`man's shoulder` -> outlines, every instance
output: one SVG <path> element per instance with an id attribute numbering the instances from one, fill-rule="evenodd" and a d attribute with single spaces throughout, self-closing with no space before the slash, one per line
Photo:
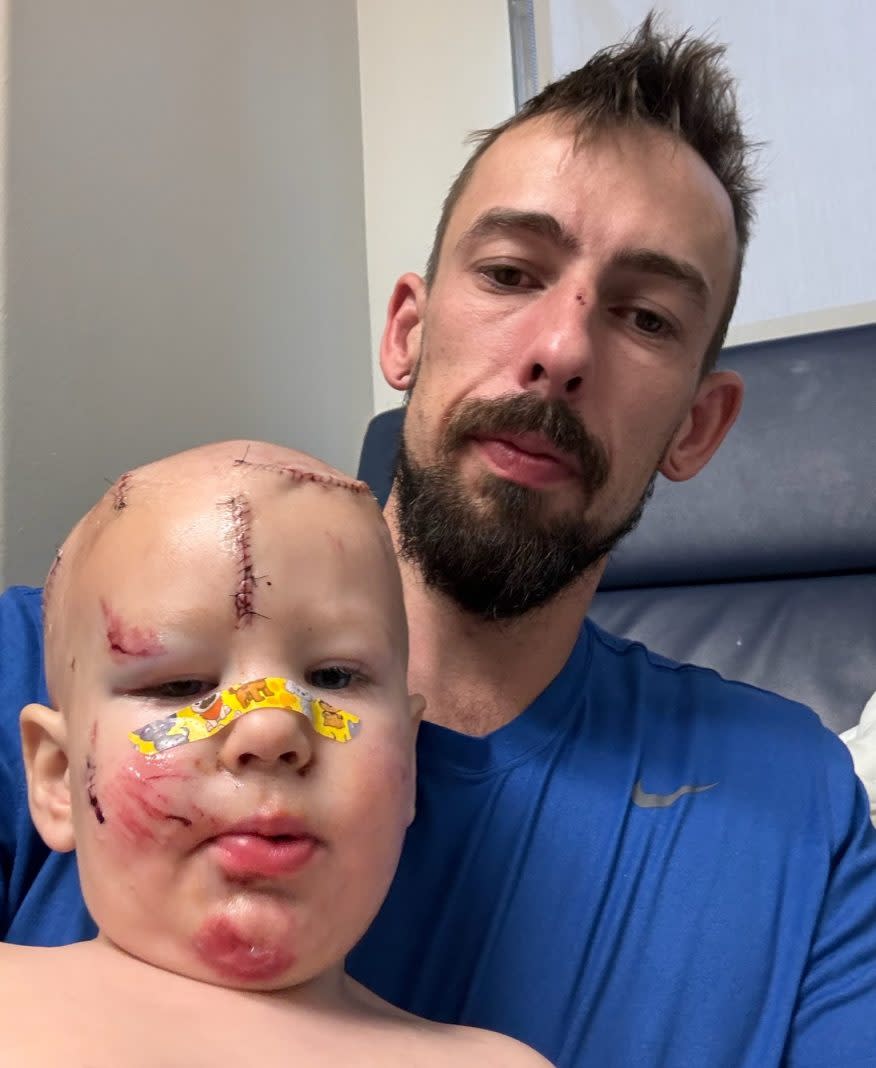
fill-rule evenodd
<path id="1" fill-rule="evenodd" d="M 15 585 L 7 588 L 0 596 L 0 625 L 4 626 L 13 624 L 17 621 L 28 626 L 42 627 L 42 589 L 38 587 Z"/>
<path id="2" fill-rule="evenodd" d="M 738 679 L 728 679 L 712 667 L 673 659 L 655 652 L 640 641 L 611 634 L 589 620 L 587 626 L 592 638 L 594 666 L 607 672 L 613 680 L 628 679 L 638 687 L 644 678 L 648 684 L 648 692 L 661 701 L 671 695 L 681 702 L 691 701 L 713 717 L 730 710 L 736 720 L 748 713 L 754 716 L 759 727 L 789 725 L 796 730 L 805 725 L 809 726 L 813 739 L 826 732 L 818 717 L 811 708 L 785 696 Z"/>
<path id="3" fill-rule="evenodd" d="M 601 698 L 590 714 L 612 716 L 620 706 L 627 710 L 626 726 L 634 735 L 653 744 L 658 736 L 679 753 L 720 754 L 726 769 L 768 771 L 779 789 L 790 790 L 796 798 L 814 792 L 823 798 L 850 797 L 857 786 L 848 749 L 808 706 L 743 681 L 727 679 L 712 668 L 672 660 L 650 650 L 640 642 L 612 635 L 591 623 L 592 646 L 590 694 Z"/>
<path id="4" fill-rule="evenodd" d="M 42 589 L 28 586 L 10 586 L 0 596 L 0 656 L 12 663 L 24 651 L 41 655 L 42 649 Z"/>

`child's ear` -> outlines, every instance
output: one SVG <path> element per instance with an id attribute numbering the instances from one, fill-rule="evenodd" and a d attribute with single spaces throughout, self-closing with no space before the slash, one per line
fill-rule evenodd
<path id="1" fill-rule="evenodd" d="M 49 848 L 61 852 L 68 852 L 74 849 L 75 841 L 70 794 L 69 766 L 66 748 L 67 740 L 67 723 L 62 712 L 37 704 L 29 704 L 21 711 L 20 726 L 31 816 L 38 831 Z"/>

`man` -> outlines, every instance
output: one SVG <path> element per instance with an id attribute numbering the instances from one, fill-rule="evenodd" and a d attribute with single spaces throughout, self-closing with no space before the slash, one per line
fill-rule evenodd
<path id="1" fill-rule="evenodd" d="M 561 1066 L 873 1065 L 876 1043 L 876 842 L 847 753 L 807 709 L 703 670 L 666 661 L 585 621 L 609 549 L 636 522 L 657 470 L 672 480 L 689 479 L 708 462 L 736 417 L 743 390 L 737 376 L 713 368 L 734 303 L 752 214 L 753 182 L 721 50 L 697 39 L 663 40 L 648 19 L 635 38 L 545 90 L 513 120 L 487 135 L 449 193 L 425 279 L 406 274 L 392 294 L 381 360 L 389 383 L 410 393 L 404 442 L 387 514 L 401 559 L 411 631 L 411 687 L 428 698 L 419 756 L 418 810 L 388 902 L 350 961 L 350 972 L 383 996 L 419 1014 L 497 1029 L 521 1038 Z M 73 937 L 86 926 L 72 877 L 57 857 L 38 854 L 17 800 L 15 827 L 5 830 L 9 939 L 34 941 Z M 38 626 L 34 595 L 18 593 L 2 615 L 6 711 L 34 698 Z M 8 795 L 20 787 L 12 767 Z"/>

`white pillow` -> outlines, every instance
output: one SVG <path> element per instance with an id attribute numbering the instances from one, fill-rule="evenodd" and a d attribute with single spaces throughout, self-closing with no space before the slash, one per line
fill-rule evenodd
<path id="1" fill-rule="evenodd" d="M 870 800 L 871 819 L 876 826 L 876 694 L 874 694 L 866 704 L 858 725 L 839 735 L 850 750 L 857 775 L 862 780 Z"/>

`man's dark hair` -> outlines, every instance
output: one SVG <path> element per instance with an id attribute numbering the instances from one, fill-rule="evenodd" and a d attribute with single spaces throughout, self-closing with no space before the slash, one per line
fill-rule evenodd
<path id="1" fill-rule="evenodd" d="M 728 194 L 734 214 L 738 251 L 730 294 L 717 329 L 704 355 L 703 374 L 715 366 L 738 295 L 742 265 L 754 216 L 753 199 L 758 187 L 753 175 L 750 158 L 754 146 L 744 135 L 736 101 L 734 80 L 723 63 L 725 47 L 687 32 L 673 39 L 660 32 L 653 11 L 629 39 L 596 53 L 585 65 L 544 88 L 507 121 L 471 136 L 477 147 L 453 183 L 445 200 L 426 269 L 427 287 L 433 283 L 449 219 L 481 156 L 503 133 L 531 119 L 547 116 L 571 123 L 577 147 L 601 129 L 642 124 L 665 130 L 691 146 L 714 172 Z"/>

